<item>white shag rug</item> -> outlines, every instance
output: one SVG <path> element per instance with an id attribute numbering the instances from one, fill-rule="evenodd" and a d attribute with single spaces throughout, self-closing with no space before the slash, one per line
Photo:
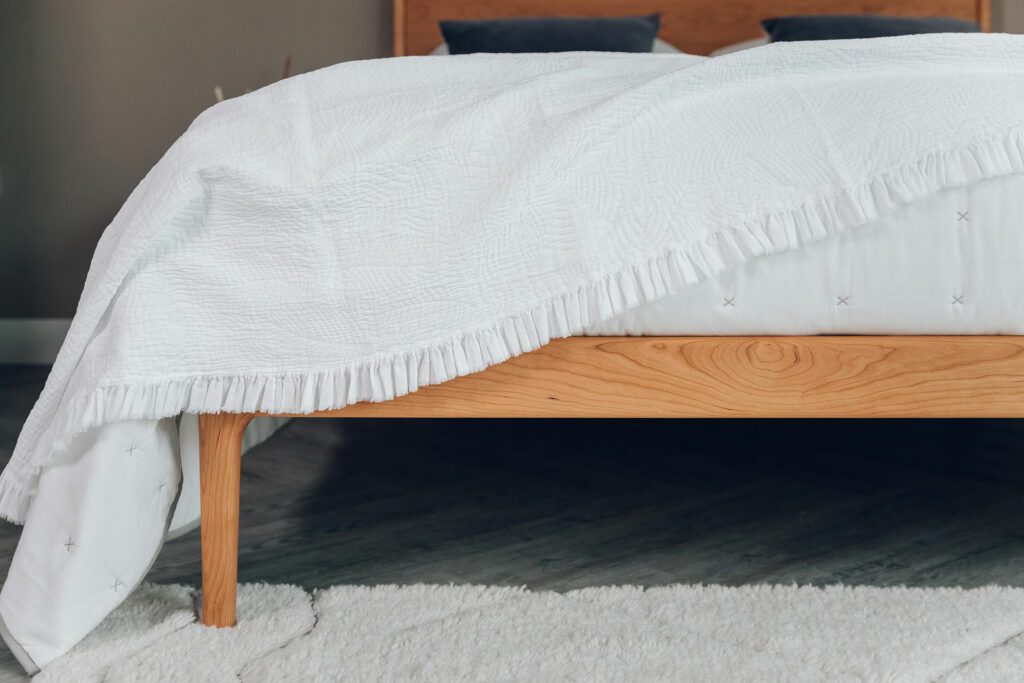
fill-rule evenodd
<path id="1" fill-rule="evenodd" d="M 370 680 L 479 681 L 821 681 L 1024 681 L 1024 589 L 999 588 L 959 589 L 673 586 L 656 588 L 614 587 L 591 588 L 562 594 L 505 587 L 415 585 L 411 586 L 337 587 L 310 594 L 294 586 L 242 585 L 239 592 L 239 627 L 232 629 L 209 629 L 196 622 L 197 592 L 184 586 L 143 586 L 70 653 L 36 676 L 37 681 L 366 681 Z"/>

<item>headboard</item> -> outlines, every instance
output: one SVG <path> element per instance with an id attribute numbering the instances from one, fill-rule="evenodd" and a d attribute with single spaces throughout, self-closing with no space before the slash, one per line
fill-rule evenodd
<path id="1" fill-rule="evenodd" d="M 684 52 L 705 55 L 720 47 L 757 37 L 760 33 L 760 20 L 774 16 L 797 14 L 833 14 L 874 13 L 911 16 L 941 15 L 977 21 L 985 31 L 991 30 L 990 0 L 394 0 L 394 52 L 395 56 L 427 54 L 442 43 L 438 20 L 553 15 L 584 16 L 660 14 L 662 28 L 659 36 Z"/>

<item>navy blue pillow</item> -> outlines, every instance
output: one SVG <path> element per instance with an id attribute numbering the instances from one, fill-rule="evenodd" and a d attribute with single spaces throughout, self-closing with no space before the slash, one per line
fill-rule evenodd
<path id="1" fill-rule="evenodd" d="M 950 33 L 981 32 L 980 26 L 975 22 L 945 17 L 899 17 L 866 14 L 862 15 L 796 15 L 762 20 L 762 25 L 773 42 L 866 38 L 935 33 Z"/>
<path id="2" fill-rule="evenodd" d="M 575 51 L 634 52 L 651 52 L 660 27 L 660 15 L 608 17 L 538 17 L 493 19 L 470 21 L 439 21 L 441 31 L 452 55 L 483 52 L 496 53 L 562 52 Z"/>

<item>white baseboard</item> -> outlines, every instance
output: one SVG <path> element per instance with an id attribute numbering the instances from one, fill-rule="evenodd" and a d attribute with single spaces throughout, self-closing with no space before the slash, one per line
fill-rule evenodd
<path id="1" fill-rule="evenodd" d="M 51 364 L 55 359 L 70 326 L 71 319 L 61 318 L 0 318 L 0 364 Z"/>

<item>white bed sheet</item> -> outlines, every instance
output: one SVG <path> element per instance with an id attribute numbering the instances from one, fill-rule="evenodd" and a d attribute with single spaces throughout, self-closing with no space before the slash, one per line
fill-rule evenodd
<path id="1" fill-rule="evenodd" d="M 635 308 L 605 322 L 589 326 L 586 333 L 595 336 L 881 334 L 1024 334 L 1024 176 L 1010 176 L 946 191 L 871 224 L 802 249 L 759 258 L 657 302 Z"/>

